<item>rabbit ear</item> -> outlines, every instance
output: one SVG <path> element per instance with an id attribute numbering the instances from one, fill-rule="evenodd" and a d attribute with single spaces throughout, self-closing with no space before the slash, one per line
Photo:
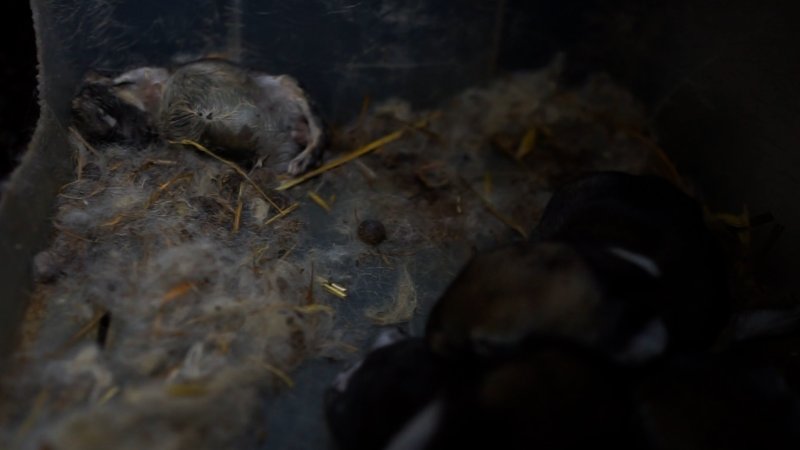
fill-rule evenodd
<path id="1" fill-rule="evenodd" d="M 796 307 L 791 309 L 762 309 L 743 312 L 738 314 L 732 321 L 733 331 L 733 339 L 739 341 L 758 337 L 784 335 L 796 332 L 800 329 L 800 307 Z"/>
<path id="2" fill-rule="evenodd" d="M 164 89 L 170 75 L 166 69 L 158 67 L 142 67 L 124 73 L 117 77 L 113 80 L 117 95 L 138 108 L 142 111 L 154 116 L 159 110 Z"/>
<path id="3" fill-rule="evenodd" d="M 613 246 L 608 248 L 608 251 L 617 257 L 641 269 L 652 277 L 657 278 L 661 276 L 662 274 L 661 270 L 657 263 L 651 258 L 642 254 L 631 251 L 621 247 Z"/>
<path id="4" fill-rule="evenodd" d="M 375 339 L 371 347 L 371 350 L 376 350 L 380 348 L 385 347 L 392 344 L 400 341 L 409 337 L 408 333 L 404 332 L 401 328 L 395 327 L 394 327 L 381 331 Z"/>
<path id="5" fill-rule="evenodd" d="M 615 356 L 618 361 L 625 363 L 639 363 L 644 362 L 663 353 L 669 342 L 669 333 L 665 325 L 661 319 L 654 319 L 646 324 L 641 331 L 634 335 L 630 340 L 627 348 Z"/>
<path id="6" fill-rule="evenodd" d="M 429 444 L 442 421 L 444 408 L 444 404 L 442 398 L 437 398 L 431 402 L 416 415 L 394 436 L 386 447 L 386 450 L 408 450 L 424 448 Z"/>

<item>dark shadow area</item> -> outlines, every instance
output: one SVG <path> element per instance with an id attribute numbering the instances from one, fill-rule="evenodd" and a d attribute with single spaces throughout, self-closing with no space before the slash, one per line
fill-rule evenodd
<path id="1" fill-rule="evenodd" d="M 4 180 L 17 164 L 33 133 L 38 115 L 38 107 L 36 89 L 36 79 L 37 69 L 35 37 L 30 7 L 25 1 L 5 2 L 0 10 L 0 19 L 4 35 L 0 49 L 0 180 Z"/>
<path id="2" fill-rule="evenodd" d="M 800 258 L 800 213 L 794 198 L 800 187 L 800 152 L 796 151 L 800 143 L 800 91 L 795 80 L 800 69 L 800 3 L 788 1 L 771 2 L 768 6 L 742 0 L 693 2 L 689 1 L 658 2 L 645 0 L 530 2 L 508 1 L 498 66 L 505 71 L 540 65 L 559 50 L 567 55 L 567 80 L 577 83 L 593 72 L 603 71 L 628 88 L 646 105 L 660 144 L 712 209 L 739 213 L 746 207 L 751 215 L 770 213 L 785 230 L 777 241 L 769 237 L 770 231 L 756 233 L 756 245 L 770 245 L 759 270 L 763 282 L 772 289 L 772 296 L 786 298 L 796 295 L 798 285 L 792 269 Z"/>

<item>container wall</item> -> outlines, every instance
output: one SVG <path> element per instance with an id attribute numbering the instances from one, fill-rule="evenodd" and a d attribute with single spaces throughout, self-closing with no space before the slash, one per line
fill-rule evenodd
<path id="1" fill-rule="evenodd" d="M 356 2 L 345 0 L 313 0 L 304 2 L 286 2 L 276 1 L 244 2 L 244 12 L 242 16 L 243 58 L 249 64 L 269 72 L 289 73 L 297 77 L 310 91 L 328 117 L 335 121 L 345 120 L 358 112 L 365 97 L 375 100 L 391 96 L 409 99 L 418 105 L 429 105 L 469 85 L 485 79 L 493 69 L 493 54 L 496 16 L 504 1 L 474 1 L 432 2 L 423 0 Z"/>
<path id="2" fill-rule="evenodd" d="M 360 109 L 364 96 L 373 99 L 398 96 L 428 105 L 466 86 L 486 79 L 496 68 L 501 22 L 508 8 L 505 1 L 482 2 L 462 0 L 444 3 L 419 0 L 402 1 L 352 2 L 340 0 L 311 0 L 300 2 L 234 0 L 180 1 L 38 0 L 33 3 L 40 12 L 40 37 L 47 51 L 43 56 L 45 84 L 58 83 L 58 89 L 70 94 L 86 69 L 115 71 L 142 65 L 169 65 L 209 55 L 222 55 L 267 72 L 292 74 L 309 90 L 327 117 L 343 122 Z M 47 98 L 61 106 L 64 99 Z M 59 68 L 48 73 L 48 65 Z"/>

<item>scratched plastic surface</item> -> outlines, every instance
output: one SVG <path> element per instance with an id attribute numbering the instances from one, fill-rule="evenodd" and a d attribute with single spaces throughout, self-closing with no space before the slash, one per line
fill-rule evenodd
<path id="1" fill-rule="evenodd" d="M 333 121 L 348 120 L 359 110 L 362 98 L 368 94 L 373 100 L 395 95 L 429 105 L 490 75 L 497 55 L 494 40 L 496 10 L 503 2 L 450 2 L 443 4 L 421 0 L 364 2 L 341 0 L 313 0 L 301 2 L 223 0 L 198 2 L 182 0 L 166 3 L 155 0 L 131 1 L 89 0 L 34 0 L 33 4 L 42 43 L 45 83 L 57 83 L 57 92 L 47 99 L 63 113 L 66 99 L 85 70 L 91 68 L 118 70 L 133 66 L 162 64 L 212 54 L 221 54 L 270 73 L 290 73 L 300 80 Z"/>

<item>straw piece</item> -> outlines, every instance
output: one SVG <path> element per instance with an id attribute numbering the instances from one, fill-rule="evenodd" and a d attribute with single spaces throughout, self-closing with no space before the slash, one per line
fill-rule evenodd
<path id="1" fill-rule="evenodd" d="M 269 372 L 274 375 L 287 385 L 288 388 L 293 388 L 295 384 L 291 377 L 287 373 L 272 365 L 261 361 L 260 365 Z"/>
<path id="2" fill-rule="evenodd" d="M 265 222 L 265 225 L 268 225 L 281 218 L 284 217 L 295 210 L 299 207 L 299 203 L 294 203 L 287 208 L 283 210 Z"/>
<path id="3" fill-rule="evenodd" d="M 257 192 L 275 208 L 282 214 L 283 210 L 258 186 L 239 165 L 232 161 L 220 157 L 204 146 L 192 140 L 187 139 L 183 139 L 179 141 L 169 141 L 170 144 L 189 145 L 202 152 L 227 165 L 232 168 L 255 188 Z"/>
<path id="4" fill-rule="evenodd" d="M 244 183 L 240 183 L 237 199 L 237 205 L 234 216 L 234 220 L 232 230 L 233 235 L 239 232 L 240 227 L 241 217 L 243 206 L 243 199 Z"/>
<path id="5" fill-rule="evenodd" d="M 523 159 L 526 156 L 534 149 L 537 141 L 537 137 L 538 133 L 536 128 L 530 128 L 523 137 L 520 142 L 517 150 L 515 154 L 515 158 L 519 160 Z"/>
<path id="6" fill-rule="evenodd" d="M 408 128 L 401 129 L 384 136 L 361 147 L 347 154 L 341 156 L 333 160 L 314 170 L 310 171 L 299 177 L 286 181 L 276 188 L 277 191 L 285 190 L 300 184 L 308 180 L 328 171 L 353 160 L 403 137 L 409 129 L 417 129 L 425 127 L 434 116 L 421 120 L 413 124 Z"/>
<path id="7" fill-rule="evenodd" d="M 321 277 L 316 278 L 320 283 L 323 288 L 327 291 L 333 295 L 343 299 L 347 298 L 347 289 L 342 286 L 338 284 L 325 279 Z"/>
<path id="8" fill-rule="evenodd" d="M 319 195 L 312 191 L 308 191 L 308 196 L 312 201 L 325 210 L 327 211 L 325 212 L 330 212 L 331 208 L 329 204 L 322 198 Z"/>

